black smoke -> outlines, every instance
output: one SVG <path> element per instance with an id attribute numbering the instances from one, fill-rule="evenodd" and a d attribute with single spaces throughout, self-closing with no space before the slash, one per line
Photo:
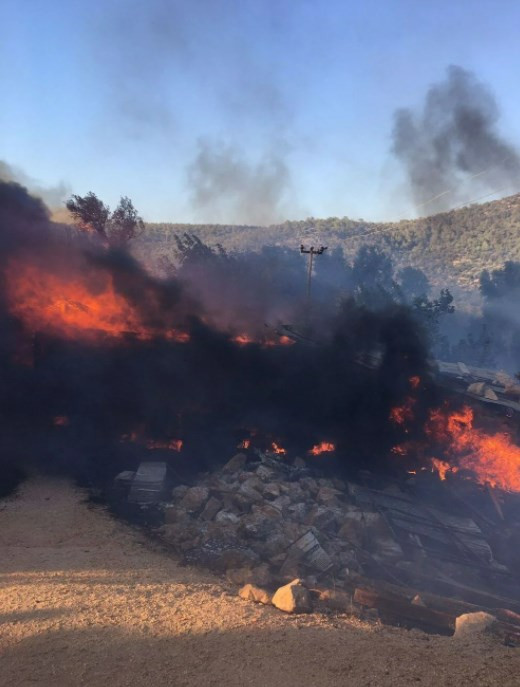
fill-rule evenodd
<path id="1" fill-rule="evenodd" d="M 458 66 L 450 66 L 445 80 L 432 85 L 428 90 L 422 110 L 400 109 L 395 114 L 393 133 L 393 153 L 405 168 L 414 202 L 422 215 L 450 209 L 459 203 L 472 201 L 480 194 L 493 191 L 516 192 L 520 189 L 520 158 L 516 149 L 501 136 L 496 128 L 501 114 L 493 92 L 472 73 Z"/>
<path id="2" fill-rule="evenodd" d="M 146 441 L 184 440 L 183 452 L 165 452 L 173 468 L 201 468 L 227 459 L 239 441 L 255 429 L 259 436 L 282 444 L 292 455 L 303 455 L 319 441 L 334 441 L 343 469 L 388 467 L 388 450 L 402 439 L 401 431 L 388 421 L 391 408 L 402 402 L 410 392 L 410 377 L 417 375 L 423 380 L 417 422 L 421 425 L 434 393 L 428 380 L 426 352 L 421 334 L 404 307 L 394 306 L 372 312 L 347 299 L 313 335 L 313 343 L 289 346 L 239 345 L 229 327 L 220 325 L 181 278 L 154 279 L 129 254 L 86 243 L 65 240 L 49 220 L 45 207 L 17 184 L 0 184 L 1 279 L 10 260 L 29 261 L 66 276 L 82 273 L 94 289 L 109 277 L 118 293 L 139 312 L 143 322 L 153 328 L 154 336 L 143 339 L 130 332 L 120 338 L 68 339 L 56 332 L 32 330 L 12 314 L 12 302 L 0 299 L 1 346 L 0 417 L 2 425 L 0 444 L 3 467 L 33 463 L 40 468 L 64 470 L 91 480 L 106 478 L 150 455 Z M 172 326 L 187 332 L 191 339 L 184 343 L 167 338 Z M 375 355 L 376 364 L 367 367 L 359 363 Z M 251 266 L 249 277 L 252 283 L 260 270 Z M 246 281 L 243 274 L 236 282 L 238 291 Z M 225 265 L 230 274 L 238 268 L 231 262 Z M 274 298 L 272 291 L 265 294 L 266 299 Z M 2 297 L 7 292 L 2 280 Z"/>

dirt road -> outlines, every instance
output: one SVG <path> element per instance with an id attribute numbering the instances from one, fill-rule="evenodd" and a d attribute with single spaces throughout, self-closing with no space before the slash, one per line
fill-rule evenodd
<path id="1" fill-rule="evenodd" d="M 68 482 L 35 477 L 21 486 L 18 496 L 0 501 L 0 687 L 34 686 L 71 687 L 78 685 L 101 687 L 224 686 L 299 687 L 345 685 L 350 687 L 408 685 L 448 686 L 520 685 L 520 650 L 507 648 L 488 638 L 470 642 L 362 623 L 344 617 L 286 616 L 273 609 L 243 602 L 220 579 L 182 566 L 131 528 L 114 520 L 100 508 L 87 505 L 84 494 Z"/>

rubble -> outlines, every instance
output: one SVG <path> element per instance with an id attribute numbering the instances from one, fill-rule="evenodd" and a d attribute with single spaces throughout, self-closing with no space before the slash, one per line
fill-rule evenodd
<path id="1" fill-rule="evenodd" d="M 258 452 L 237 454 L 220 469 L 201 475 L 195 484 L 175 486 L 170 499 L 161 503 L 165 523 L 158 532 L 164 542 L 176 550 L 188 563 L 199 564 L 223 574 L 236 586 L 253 585 L 273 595 L 286 612 L 309 610 L 313 599 L 317 610 L 374 616 L 383 622 L 453 635 L 458 617 L 483 611 L 496 617 L 495 634 L 513 645 L 520 644 L 520 586 L 515 556 L 511 552 L 512 533 L 519 531 L 520 500 L 510 493 L 506 498 L 482 487 L 463 481 L 459 493 L 432 474 L 430 480 L 436 489 L 445 489 L 445 499 L 424 497 L 414 482 L 373 481 L 368 473 L 360 475 L 361 485 L 310 471 L 303 460 L 293 461 Z M 132 476 L 127 471 L 116 478 L 118 495 Z M 131 483 L 130 494 L 135 493 L 136 479 L 143 471 L 141 465 Z M 472 487 L 475 505 L 470 504 Z M 142 478 L 136 485 L 143 488 Z"/>

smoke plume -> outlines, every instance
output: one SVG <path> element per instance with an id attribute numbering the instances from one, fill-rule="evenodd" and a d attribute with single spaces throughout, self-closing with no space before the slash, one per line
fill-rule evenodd
<path id="1" fill-rule="evenodd" d="M 421 214 L 430 214 L 448 209 L 459 203 L 469 202 L 480 194 L 493 191 L 517 192 L 520 188 L 520 158 L 515 148 L 501 137 L 496 128 L 500 114 L 495 98 L 486 85 L 479 81 L 474 74 L 458 66 L 450 66 L 445 81 L 430 86 L 421 112 L 404 109 L 396 111 L 393 132 L 393 152 L 405 168 L 416 207 Z"/>
<path id="2" fill-rule="evenodd" d="M 191 192 L 191 203 L 195 212 L 202 221 L 212 218 L 218 222 L 229 222 L 259 224 L 268 224 L 281 219 L 282 203 L 289 187 L 290 175 L 283 151 L 267 152 L 257 164 L 247 161 L 238 147 L 201 140 L 195 158 L 187 169 L 188 184 Z"/>

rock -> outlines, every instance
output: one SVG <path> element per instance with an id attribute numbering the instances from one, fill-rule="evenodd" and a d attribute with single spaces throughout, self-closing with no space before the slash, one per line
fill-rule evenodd
<path id="1" fill-rule="evenodd" d="M 177 506 L 167 506 L 164 510 L 164 520 L 165 524 L 170 524 L 174 523 L 185 522 L 189 517 L 185 509 Z"/>
<path id="2" fill-rule="evenodd" d="M 242 483 L 246 481 L 252 477 L 256 476 L 254 472 L 248 471 L 242 471 L 238 476 L 238 480 L 241 484 Z"/>
<path id="3" fill-rule="evenodd" d="M 179 501 L 183 498 L 187 491 L 188 491 L 189 487 L 185 485 L 180 485 L 173 488 L 172 493 L 172 497 L 175 501 Z"/>
<path id="4" fill-rule="evenodd" d="M 470 637 L 484 633 L 486 630 L 496 622 L 496 618 L 492 615 L 485 612 L 476 612 L 474 613 L 469 613 L 458 616 L 455 621 L 455 630 L 454 637 L 459 638 L 463 638 Z"/>
<path id="5" fill-rule="evenodd" d="M 310 494 L 315 495 L 318 493 L 319 488 L 317 482 L 312 477 L 306 477 L 299 480 L 299 482 L 302 488 L 310 493 Z"/>
<path id="6" fill-rule="evenodd" d="M 285 551 L 287 547 L 291 542 L 288 542 L 287 538 L 279 531 L 275 531 L 270 533 L 263 543 L 263 553 L 268 559 L 279 554 L 283 554 L 282 563 L 285 558 Z"/>
<path id="7" fill-rule="evenodd" d="M 325 506 L 331 506 L 333 507 L 339 505 L 338 497 L 342 493 L 338 490 L 333 488 L 327 487 L 320 487 L 320 488 L 316 497 L 319 504 Z"/>
<path id="8" fill-rule="evenodd" d="M 272 599 L 272 604 L 278 609 L 288 613 L 302 613 L 312 611 L 309 592 L 301 583 L 300 579 L 297 578 L 288 584 L 278 589 L 275 593 Z"/>
<path id="9" fill-rule="evenodd" d="M 289 489 L 288 495 L 292 503 L 297 503 L 305 501 L 305 492 L 298 483 L 297 483 L 290 486 L 290 491 Z"/>
<path id="10" fill-rule="evenodd" d="M 273 505 L 269 503 L 265 503 L 258 505 L 252 505 L 252 513 L 261 515 L 269 519 L 274 520 L 280 520 L 282 517 L 282 512 L 277 508 Z"/>
<path id="11" fill-rule="evenodd" d="M 352 613 L 353 607 L 352 595 L 341 590 L 335 589 L 324 589 L 322 590 L 317 590 L 317 599 L 320 607 L 330 610 L 346 613 Z"/>
<path id="12" fill-rule="evenodd" d="M 271 604 L 271 595 L 264 589 L 255 585 L 251 584 L 247 584 L 239 590 L 238 595 L 243 599 L 247 601 L 251 601 L 264 604 Z"/>
<path id="13" fill-rule="evenodd" d="M 256 475 L 252 475 L 254 476 L 250 477 L 242 483 L 243 486 L 258 491 L 259 493 L 263 490 L 264 484 L 260 478 Z"/>
<path id="14" fill-rule="evenodd" d="M 251 507 L 251 501 L 242 494 L 237 493 L 224 499 L 224 504 L 227 510 L 231 510 L 236 509 L 240 513 L 246 513 L 250 511 Z"/>
<path id="15" fill-rule="evenodd" d="M 209 492 L 208 488 L 201 486 L 196 486 L 188 489 L 185 494 L 180 503 L 180 506 L 189 512 L 195 512 L 204 506 L 209 496 Z"/>
<path id="16" fill-rule="evenodd" d="M 293 466 L 296 468 L 306 468 L 307 464 L 305 460 L 300 457 L 296 457 L 293 462 Z"/>
<path id="17" fill-rule="evenodd" d="M 238 491 L 238 495 L 243 497 L 247 502 L 252 503 L 258 503 L 263 501 L 262 495 L 255 488 L 248 486 L 244 481 L 241 485 Z"/>
<path id="18" fill-rule="evenodd" d="M 200 515 L 200 519 L 208 521 L 213 520 L 217 513 L 222 510 L 223 505 L 221 501 L 214 497 L 210 497 L 206 503 L 203 510 Z"/>
<path id="19" fill-rule="evenodd" d="M 307 524 L 322 530 L 334 529 L 336 525 L 336 514 L 334 510 L 319 506 L 314 506 L 311 510 L 307 518 Z"/>
<path id="20" fill-rule="evenodd" d="M 233 568 L 238 568 L 252 566 L 258 562 L 258 557 L 250 548 L 246 547 L 237 546 L 235 547 L 222 550 L 214 562 L 216 568 L 223 571 Z"/>
<path id="21" fill-rule="evenodd" d="M 334 487 L 344 493 L 347 487 L 346 482 L 338 478 L 334 477 L 332 481 Z"/>
<path id="22" fill-rule="evenodd" d="M 283 495 L 278 497 L 273 501 L 270 503 L 277 508 L 283 513 L 285 509 L 289 507 L 291 503 L 291 499 L 287 495 Z"/>
<path id="23" fill-rule="evenodd" d="M 280 490 L 279 485 L 273 482 L 268 483 L 263 487 L 262 493 L 265 499 L 272 500 L 276 499 L 280 494 Z"/>
<path id="24" fill-rule="evenodd" d="M 237 472 L 243 468 L 246 463 L 247 459 L 246 455 L 242 453 L 238 453 L 230 459 L 221 469 L 221 472 L 226 473 L 232 473 Z"/>
<path id="25" fill-rule="evenodd" d="M 262 482 L 271 482 L 276 474 L 274 470 L 262 464 L 256 469 L 256 474 Z"/>
<path id="26" fill-rule="evenodd" d="M 290 505 L 287 510 L 290 517 L 292 517 L 296 522 L 301 523 L 305 523 L 308 513 L 308 507 L 306 503 L 301 502 Z"/>
<path id="27" fill-rule="evenodd" d="M 265 540 L 272 528 L 271 519 L 260 513 L 252 513 L 244 516 L 240 519 L 239 530 L 242 535 L 247 538 Z"/>
<path id="28" fill-rule="evenodd" d="M 216 515 L 214 519 L 216 523 L 227 524 L 237 524 L 240 522 L 240 518 L 232 512 L 225 510 L 220 510 Z"/>

